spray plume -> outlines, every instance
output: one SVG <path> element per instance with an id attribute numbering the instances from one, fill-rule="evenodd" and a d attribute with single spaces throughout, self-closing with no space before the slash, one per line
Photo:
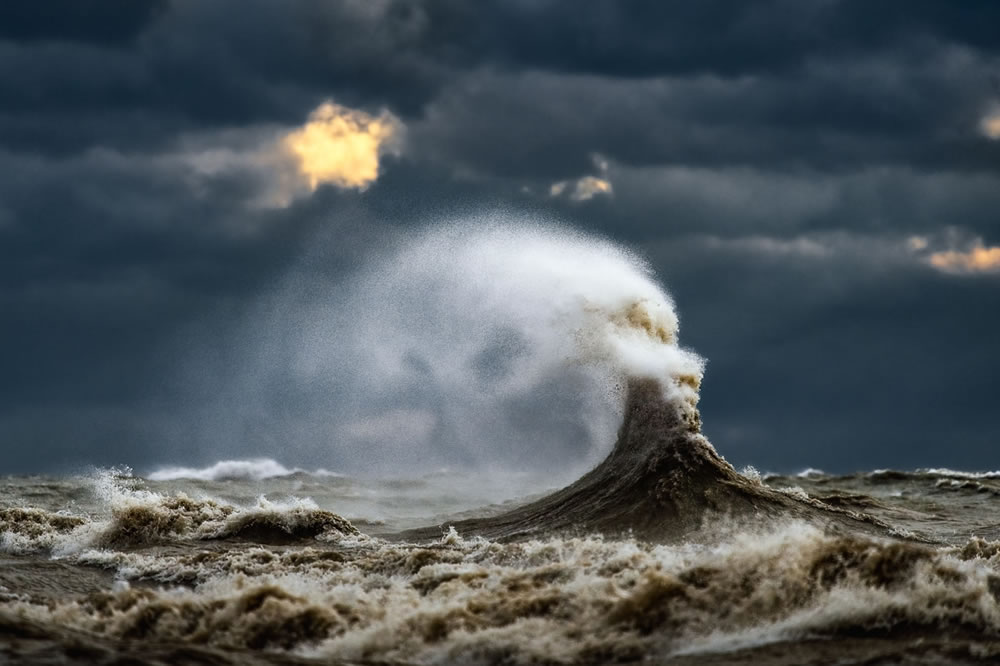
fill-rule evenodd
<path id="1" fill-rule="evenodd" d="M 624 380 L 632 376 L 658 379 L 669 399 L 693 409 L 702 372 L 702 359 L 677 345 L 677 319 L 670 296 L 656 282 L 648 265 L 634 254 L 610 242 L 560 228 L 496 220 L 477 220 L 433 227 L 372 262 L 348 286 L 345 301 L 309 317 L 310 325 L 297 347 L 296 372 L 305 381 L 336 377 L 343 397 L 336 441 L 377 465 L 388 460 L 476 466 L 491 462 L 517 468 L 528 462 L 553 463 L 575 470 L 602 455 L 619 421 Z"/>
<path id="2" fill-rule="evenodd" d="M 237 339 L 223 340 L 213 355 L 230 354 L 225 365 L 214 365 L 208 354 L 191 357 L 186 384 L 201 383 L 195 410 L 183 423 L 197 423 L 200 431 L 184 439 L 213 454 L 206 464 L 228 457 L 274 457 L 284 465 L 377 476 L 471 470 L 502 485 L 488 495 L 497 499 L 571 480 L 606 456 L 622 417 L 627 379 L 637 377 L 655 378 L 669 401 L 693 413 L 703 367 L 701 358 L 677 345 L 678 323 L 671 300 L 642 258 L 614 243 L 554 225 L 499 215 L 471 218 L 401 234 L 370 254 L 357 272 L 323 280 L 313 257 L 263 300 L 241 327 Z M 317 258 L 327 252 L 317 245 Z"/>

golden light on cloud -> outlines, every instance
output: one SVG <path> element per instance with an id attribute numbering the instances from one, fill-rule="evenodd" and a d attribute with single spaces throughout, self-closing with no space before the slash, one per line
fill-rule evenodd
<path id="1" fill-rule="evenodd" d="M 996 110 L 982 119 L 981 124 L 981 129 L 984 135 L 993 140 L 1000 140 L 1000 110 Z"/>
<path id="2" fill-rule="evenodd" d="M 926 258 L 929 264 L 940 271 L 955 274 L 1000 273 L 1000 246 L 986 247 L 979 240 L 972 248 L 966 251 L 953 250 L 939 251 L 931 254 Z"/>
<path id="3" fill-rule="evenodd" d="M 606 180 L 592 176 L 586 176 L 577 181 L 573 192 L 571 198 L 578 201 L 588 200 L 599 194 L 604 194 L 609 195 L 614 193 L 610 182 Z"/>
<path id="4" fill-rule="evenodd" d="M 380 158 L 387 153 L 397 153 L 402 126 L 399 120 L 387 111 L 376 116 L 327 101 L 311 113 L 306 124 L 284 136 L 282 144 L 295 158 L 301 175 L 307 180 L 310 190 L 314 190 L 321 184 L 331 184 L 338 187 L 364 189 L 378 178 Z"/>
<path id="5" fill-rule="evenodd" d="M 559 181 L 550 186 L 550 196 L 555 197 L 568 193 L 569 198 L 573 201 L 580 202 L 589 200 L 598 195 L 613 196 L 613 187 L 609 181 L 595 176 L 586 176 L 574 181 Z"/>

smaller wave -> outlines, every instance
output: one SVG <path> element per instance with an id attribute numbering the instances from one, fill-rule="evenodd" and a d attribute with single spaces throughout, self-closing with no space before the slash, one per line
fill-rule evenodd
<path id="1" fill-rule="evenodd" d="M 41 550 L 51 550 L 59 539 L 86 526 L 88 519 L 59 512 L 52 512 L 30 507 L 0 508 L 0 552 L 6 553 L 19 554 Z"/>
<path id="2" fill-rule="evenodd" d="M 872 481 L 901 481 L 913 479 L 949 479 L 982 480 L 1000 479 L 1000 471 L 983 471 L 975 472 L 955 470 L 947 468 L 923 468 L 911 471 L 884 469 L 878 469 L 864 475 Z"/>
<path id="3" fill-rule="evenodd" d="M 272 502 L 263 497 L 259 498 L 255 507 L 240 507 L 211 500 L 194 500 L 183 494 L 169 497 L 154 496 L 113 507 L 111 521 L 92 545 L 107 547 L 131 547 L 144 546 L 172 540 L 194 539 L 198 540 L 239 539 L 272 544 L 319 538 L 325 534 L 344 535 L 355 535 L 359 532 L 349 521 L 331 512 L 319 509 L 311 500 L 298 499 L 285 502 Z"/>
<path id="4" fill-rule="evenodd" d="M 12 508 L 0 510 L 0 552 L 23 554 L 46 551 L 60 557 L 75 554 L 86 548 L 136 548 L 176 541 L 234 539 L 270 544 L 278 544 L 313 539 L 329 541 L 359 535 L 359 531 L 346 519 L 332 512 L 321 509 L 310 499 L 293 498 L 278 502 L 259 496 L 254 505 L 244 506 L 210 498 L 193 498 L 183 493 L 164 495 L 141 487 L 141 480 L 129 475 L 127 470 L 105 470 L 94 479 L 95 489 L 105 505 L 105 511 L 93 516 L 76 515 L 33 508 Z"/>
<path id="5" fill-rule="evenodd" d="M 826 474 L 823 470 L 815 468 L 809 467 L 799 472 L 795 476 L 799 478 L 814 478 L 819 477 L 826 476 Z"/>
<path id="6" fill-rule="evenodd" d="M 255 547 L 193 552 L 89 552 L 80 558 L 89 565 L 115 569 L 121 583 L 112 589 L 50 603 L 14 600 L 0 612 L 50 631 L 85 632 L 90 636 L 152 644 L 252 650 L 289 650 L 318 660 L 359 663 L 638 663 L 674 655 L 733 652 L 744 646 L 818 639 L 834 644 L 862 636 L 909 642 L 915 637 L 948 636 L 961 643 L 976 641 L 996 645 L 1000 632 L 1000 543 L 975 538 L 960 547 L 939 549 L 916 544 L 835 534 L 795 521 L 766 531 L 739 532 L 713 547 L 653 545 L 629 539 L 618 541 L 597 537 L 549 538 L 513 543 L 463 537 L 454 528 L 427 545 L 372 541 L 363 548 L 335 550 L 316 548 L 275 551 Z M 130 585 L 127 580 L 187 583 L 176 587 Z"/>
<path id="7" fill-rule="evenodd" d="M 978 494 L 989 494 L 995 496 L 1000 495 L 1000 489 L 993 484 L 981 482 L 973 479 L 959 478 L 938 478 L 935 482 L 934 487 L 940 490 L 970 492 Z"/>
<path id="8" fill-rule="evenodd" d="M 763 482 L 768 482 L 785 479 L 794 479 L 817 480 L 824 478 L 828 476 L 822 469 L 808 467 L 794 474 L 774 472 L 765 472 L 760 475 Z"/>
<path id="9" fill-rule="evenodd" d="M 265 479 L 285 477 L 300 474 L 331 477 L 341 475 L 324 469 L 310 471 L 299 468 L 288 468 L 269 457 L 243 460 L 223 460 L 203 468 L 175 466 L 164 467 L 151 472 L 146 478 L 152 481 L 191 480 L 206 481 L 248 480 L 256 481 Z"/>
<path id="10" fill-rule="evenodd" d="M 934 476 L 961 479 L 1000 479 L 1000 471 L 972 472 L 952 470 L 947 468 L 931 468 L 927 469 L 918 470 L 918 473 Z"/>

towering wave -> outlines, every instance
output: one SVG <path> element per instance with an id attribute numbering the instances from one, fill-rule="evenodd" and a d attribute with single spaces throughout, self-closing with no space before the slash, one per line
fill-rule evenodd
<path id="1" fill-rule="evenodd" d="M 791 516 L 858 525 L 846 512 L 777 493 L 735 472 L 701 434 L 697 405 L 704 367 L 701 357 L 679 345 L 679 324 L 672 300 L 644 259 L 614 243 L 556 226 L 537 225 L 502 217 L 437 226 L 411 235 L 373 259 L 334 294 L 321 290 L 319 302 L 293 318 L 306 324 L 285 340 L 292 357 L 269 351 L 256 356 L 293 374 L 294 391 L 254 368 L 251 395 L 266 397 L 266 386 L 299 398 L 296 408 L 252 410 L 293 415 L 295 430 L 268 436 L 291 446 L 319 451 L 317 463 L 349 472 L 384 474 L 423 472 L 447 466 L 506 481 L 514 470 L 535 470 L 533 485 L 500 489 L 504 498 L 537 490 L 540 476 L 550 487 L 581 477 L 561 491 L 498 518 L 461 523 L 461 530 L 509 539 L 554 530 L 633 532 L 656 540 L 691 534 L 710 516 Z M 229 463 L 205 470 L 168 470 L 161 475 L 208 476 L 261 473 L 259 461 L 248 467 Z M 307 444 L 308 433 L 319 433 L 323 442 Z M 439 536 L 434 529 L 407 535 Z"/>
<path id="2" fill-rule="evenodd" d="M 581 534 L 632 535 L 645 540 L 664 542 L 718 537 L 717 529 L 731 519 L 743 530 L 751 523 L 779 520 L 799 520 L 838 530 L 887 535 L 889 527 L 869 515 L 847 511 L 804 497 L 798 498 L 773 490 L 738 473 L 701 434 L 698 412 L 688 401 L 671 398 L 655 378 L 630 378 L 625 413 L 613 450 L 601 464 L 564 489 L 498 516 L 467 520 L 450 524 L 461 533 L 479 535 L 495 539 L 523 539 L 560 533 Z M 427 539 L 440 534 L 442 525 L 405 532 L 402 538 Z"/>
<path id="3" fill-rule="evenodd" d="M 497 517 L 459 522 L 458 530 L 495 538 L 515 538 L 562 532 L 619 534 L 628 532 L 654 541 L 690 537 L 709 518 L 793 518 L 869 531 L 883 527 L 872 518 L 776 492 L 734 471 L 701 433 L 697 405 L 703 370 L 702 359 L 678 345 L 678 320 L 670 296 L 656 282 L 647 263 L 610 243 L 558 230 L 501 225 L 471 232 L 452 228 L 434 231 L 395 259 L 395 271 L 417 278 L 422 293 L 429 288 L 453 312 L 455 308 L 472 314 L 472 326 L 458 330 L 454 344 L 462 350 L 462 339 L 483 340 L 478 325 L 505 322 L 527 340 L 525 356 L 504 381 L 504 385 L 537 388 L 538 379 L 567 364 L 587 370 L 599 386 L 625 388 L 624 410 L 616 442 L 605 460 L 565 489 Z M 408 531 L 406 537 L 433 537 L 436 529 Z M 429 257 L 448 260 L 443 264 L 426 262 Z M 400 282 L 395 278 L 387 283 L 396 289 Z"/>

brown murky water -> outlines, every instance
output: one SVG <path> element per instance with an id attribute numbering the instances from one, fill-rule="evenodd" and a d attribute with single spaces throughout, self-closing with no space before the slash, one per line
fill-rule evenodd
<path id="1" fill-rule="evenodd" d="M 15 664 L 106 663 L 596 664 L 638 662 L 680 664 L 971 663 L 1000 661 L 1000 473 L 963 473 L 946 470 L 760 477 L 732 469 L 699 434 L 696 414 L 664 404 L 640 384 L 634 384 L 616 448 L 603 464 L 561 492 L 455 514 L 477 495 L 446 476 L 378 483 L 302 472 L 261 479 L 140 479 L 118 470 L 67 478 L 11 477 L 0 482 L 0 660 Z"/>

